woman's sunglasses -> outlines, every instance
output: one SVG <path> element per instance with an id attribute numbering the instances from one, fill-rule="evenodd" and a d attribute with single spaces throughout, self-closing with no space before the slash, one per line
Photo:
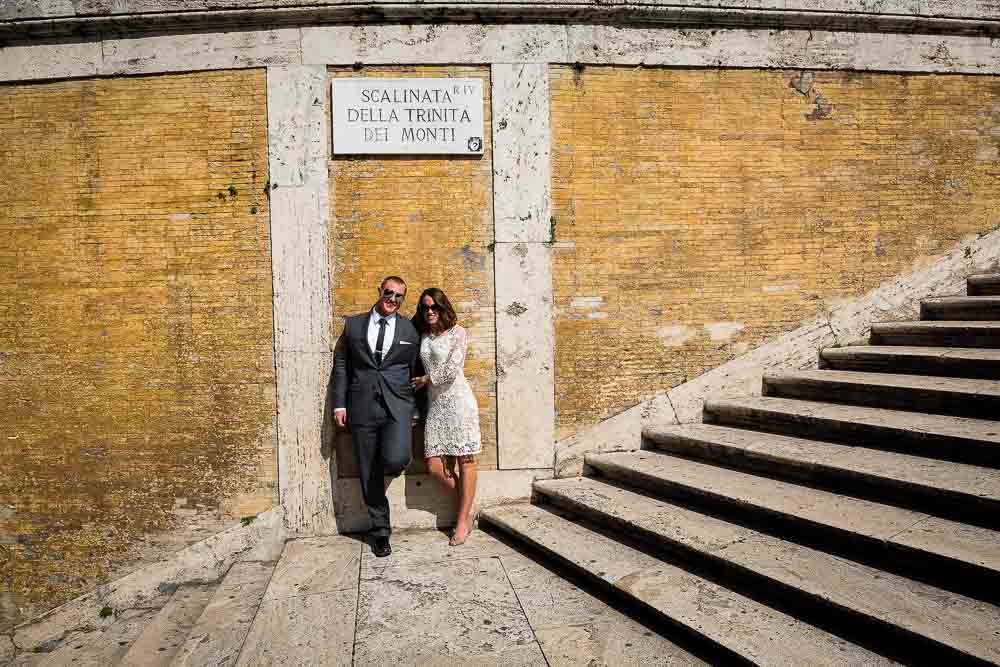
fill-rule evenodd
<path id="1" fill-rule="evenodd" d="M 439 305 L 435 303 L 435 304 L 430 305 L 428 306 L 424 306 L 427 310 L 431 310 L 435 312 L 439 313 L 443 312 L 443 308 Z"/>

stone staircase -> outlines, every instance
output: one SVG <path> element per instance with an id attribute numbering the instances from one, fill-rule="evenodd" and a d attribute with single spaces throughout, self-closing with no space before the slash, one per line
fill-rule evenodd
<path id="1" fill-rule="evenodd" d="M 819 370 L 763 377 L 762 396 L 708 400 L 703 423 L 645 429 L 640 451 L 588 455 L 585 477 L 535 482 L 535 503 L 484 510 L 480 525 L 496 529 L 627 604 L 660 620 L 665 634 L 703 643 L 723 663 L 773 665 L 1000 664 L 1000 412 L 1000 275 L 969 277 L 968 296 L 930 299 L 922 303 L 921 321 L 874 324 L 869 345 L 822 350 Z"/>
<path id="2" fill-rule="evenodd" d="M 275 567 L 273 562 L 247 561 L 233 564 L 221 581 L 181 585 L 169 595 L 162 606 L 127 610 L 101 631 L 87 634 L 79 639 L 68 638 L 58 650 L 46 655 L 25 656 L 21 662 L 45 667 L 70 666 L 106 667 L 112 665 L 122 665 L 147 667 L 173 665 L 235 665 L 265 594 Z"/>

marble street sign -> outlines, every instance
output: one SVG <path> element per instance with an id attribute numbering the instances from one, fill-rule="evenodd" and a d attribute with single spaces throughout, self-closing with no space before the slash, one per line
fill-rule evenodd
<path id="1" fill-rule="evenodd" d="M 332 80 L 333 134 L 333 151 L 334 155 L 351 154 L 431 154 L 482 155 L 484 147 L 483 100 L 483 80 L 474 78 L 374 78 L 352 77 Z"/>

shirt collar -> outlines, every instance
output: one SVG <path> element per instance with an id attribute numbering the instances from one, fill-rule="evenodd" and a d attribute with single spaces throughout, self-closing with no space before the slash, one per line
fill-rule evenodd
<path id="1" fill-rule="evenodd" d="M 377 308 L 373 307 L 370 313 L 370 321 L 373 323 L 377 323 L 383 316 L 378 313 Z M 394 325 L 395 319 L 399 313 L 395 313 L 391 315 L 386 317 L 387 324 Z"/>

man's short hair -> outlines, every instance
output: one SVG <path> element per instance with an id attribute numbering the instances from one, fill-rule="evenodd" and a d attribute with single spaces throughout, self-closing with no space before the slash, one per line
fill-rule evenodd
<path id="1" fill-rule="evenodd" d="M 386 284 L 390 282 L 394 282 L 402 285 L 406 288 L 406 283 L 401 277 L 395 276 L 389 276 L 384 278 L 380 285 L 380 289 L 384 288 Z"/>

